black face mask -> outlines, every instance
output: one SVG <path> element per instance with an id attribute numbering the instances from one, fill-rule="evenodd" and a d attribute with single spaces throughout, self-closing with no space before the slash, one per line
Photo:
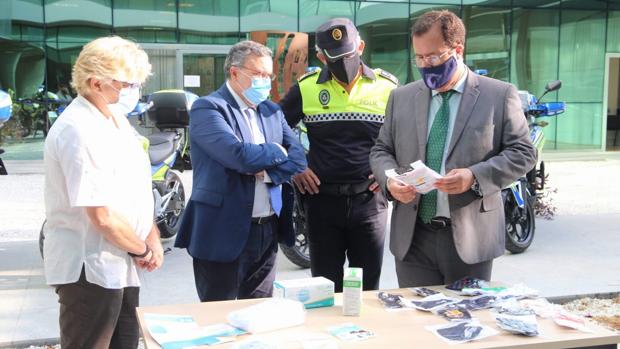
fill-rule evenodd
<path id="1" fill-rule="evenodd" d="M 361 61 L 359 54 L 355 53 L 352 57 L 345 57 L 336 61 L 332 62 L 328 61 L 327 64 L 329 71 L 341 82 L 348 84 L 354 80 L 358 73 L 360 67 Z"/>

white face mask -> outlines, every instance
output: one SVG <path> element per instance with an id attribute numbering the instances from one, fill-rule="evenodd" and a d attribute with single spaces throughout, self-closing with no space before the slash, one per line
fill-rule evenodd
<path id="1" fill-rule="evenodd" d="M 125 115 L 133 111 L 138 103 L 140 96 L 140 88 L 137 86 L 133 87 L 129 87 L 123 88 L 119 90 L 110 84 L 111 87 L 119 92 L 119 97 L 116 103 L 108 103 L 108 108 L 112 109 Z M 105 96 L 101 95 L 104 99 L 107 103 Z"/>
<path id="2" fill-rule="evenodd" d="M 114 104 L 114 107 L 125 115 L 133 111 L 138 103 L 140 96 L 140 91 L 139 87 L 128 87 L 126 88 L 122 88 L 119 93 L 119 97 L 118 102 Z"/>

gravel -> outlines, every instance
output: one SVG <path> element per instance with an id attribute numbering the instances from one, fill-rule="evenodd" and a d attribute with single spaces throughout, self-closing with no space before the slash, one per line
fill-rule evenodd
<path id="1" fill-rule="evenodd" d="M 609 299 L 592 298 L 588 297 L 583 298 L 572 301 L 563 305 L 565 309 L 575 314 L 586 317 L 591 318 L 604 326 L 614 330 L 620 333 L 620 296 Z"/>

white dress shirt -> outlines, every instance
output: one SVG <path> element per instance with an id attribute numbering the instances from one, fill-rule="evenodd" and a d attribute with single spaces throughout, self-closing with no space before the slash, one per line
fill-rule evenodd
<path id="1" fill-rule="evenodd" d="M 457 115 L 469 70 L 467 67 L 464 67 L 464 72 L 453 88 L 451 89 L 458 92 L 453 94 L 449 101 L 449 124 L 442 160 L 440 173 L 442 176 L 446 174 L 445 167 L 446 158 L 454 127 L 455 121 Z M 429 109 L 427 139 L 434 120 L 437 113 L 441 106 L 443 99 L 436 90 L 432 90 L 432 95 Z M 437 205 L 436 216 L 441 216 L 450 218 L 450 211 L 447 193 L 437 190 Z"/>
<path id="2" fill-rule="evenodd" d="M 235 92 L 227 80 L 226 86 L 239 106 L 247 126 L 251 132 L 252 138 L 251 142 L 255 144 L 261 144 L 265 143 L 265 139 L 259 123 L 260 122 L 256 110 L 248 106 Z M 273 215 L 274 212 L 271 206 L 269 191 L 266 183 L 271 183 L 271 180 L 265 170 L 263 180 L 257 178 L 255 182 L 255 193 L 252 213 L 252 217 L 263 217 Z M 286 155 L 284 148 L 280 147 L 283 152 Z"/>
<path id="3" fill-rule="evenodd" d="M 77 282 L 84 265 L 86 281 L 103 287 L 113 289 L 140 285 L 138 271 L 131 257 L 123 250 L 110 243 L 92 224 L 86 213 L 86 207 L 107 207 L 125 218 L 136 234 L 144 241 L 152 228 L 154 211 L 149 160 L 126 117 L 119 114 L 114 116 L 114 120 L 107 118 L 84 97 L 78 96 L 65 110 L 52 127 L 45 142 L 44 155 L 45 177 L 45 201 L 47 222 L 45 227 L 44 262 L 45 276 L 48 284 L 53 285 Z"/>

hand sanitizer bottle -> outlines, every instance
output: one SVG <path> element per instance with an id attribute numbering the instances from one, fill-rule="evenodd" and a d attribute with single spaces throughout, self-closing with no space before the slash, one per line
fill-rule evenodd
<path id="1" fill-rule="evenodd" d="M 363 268 L 345 268 L 343 280 L 343 293 L 342 297 L 343 301 L 343 315 L 348 316 L 359 316 L 361 312 L 362 302 L 363 278 Z"/>

